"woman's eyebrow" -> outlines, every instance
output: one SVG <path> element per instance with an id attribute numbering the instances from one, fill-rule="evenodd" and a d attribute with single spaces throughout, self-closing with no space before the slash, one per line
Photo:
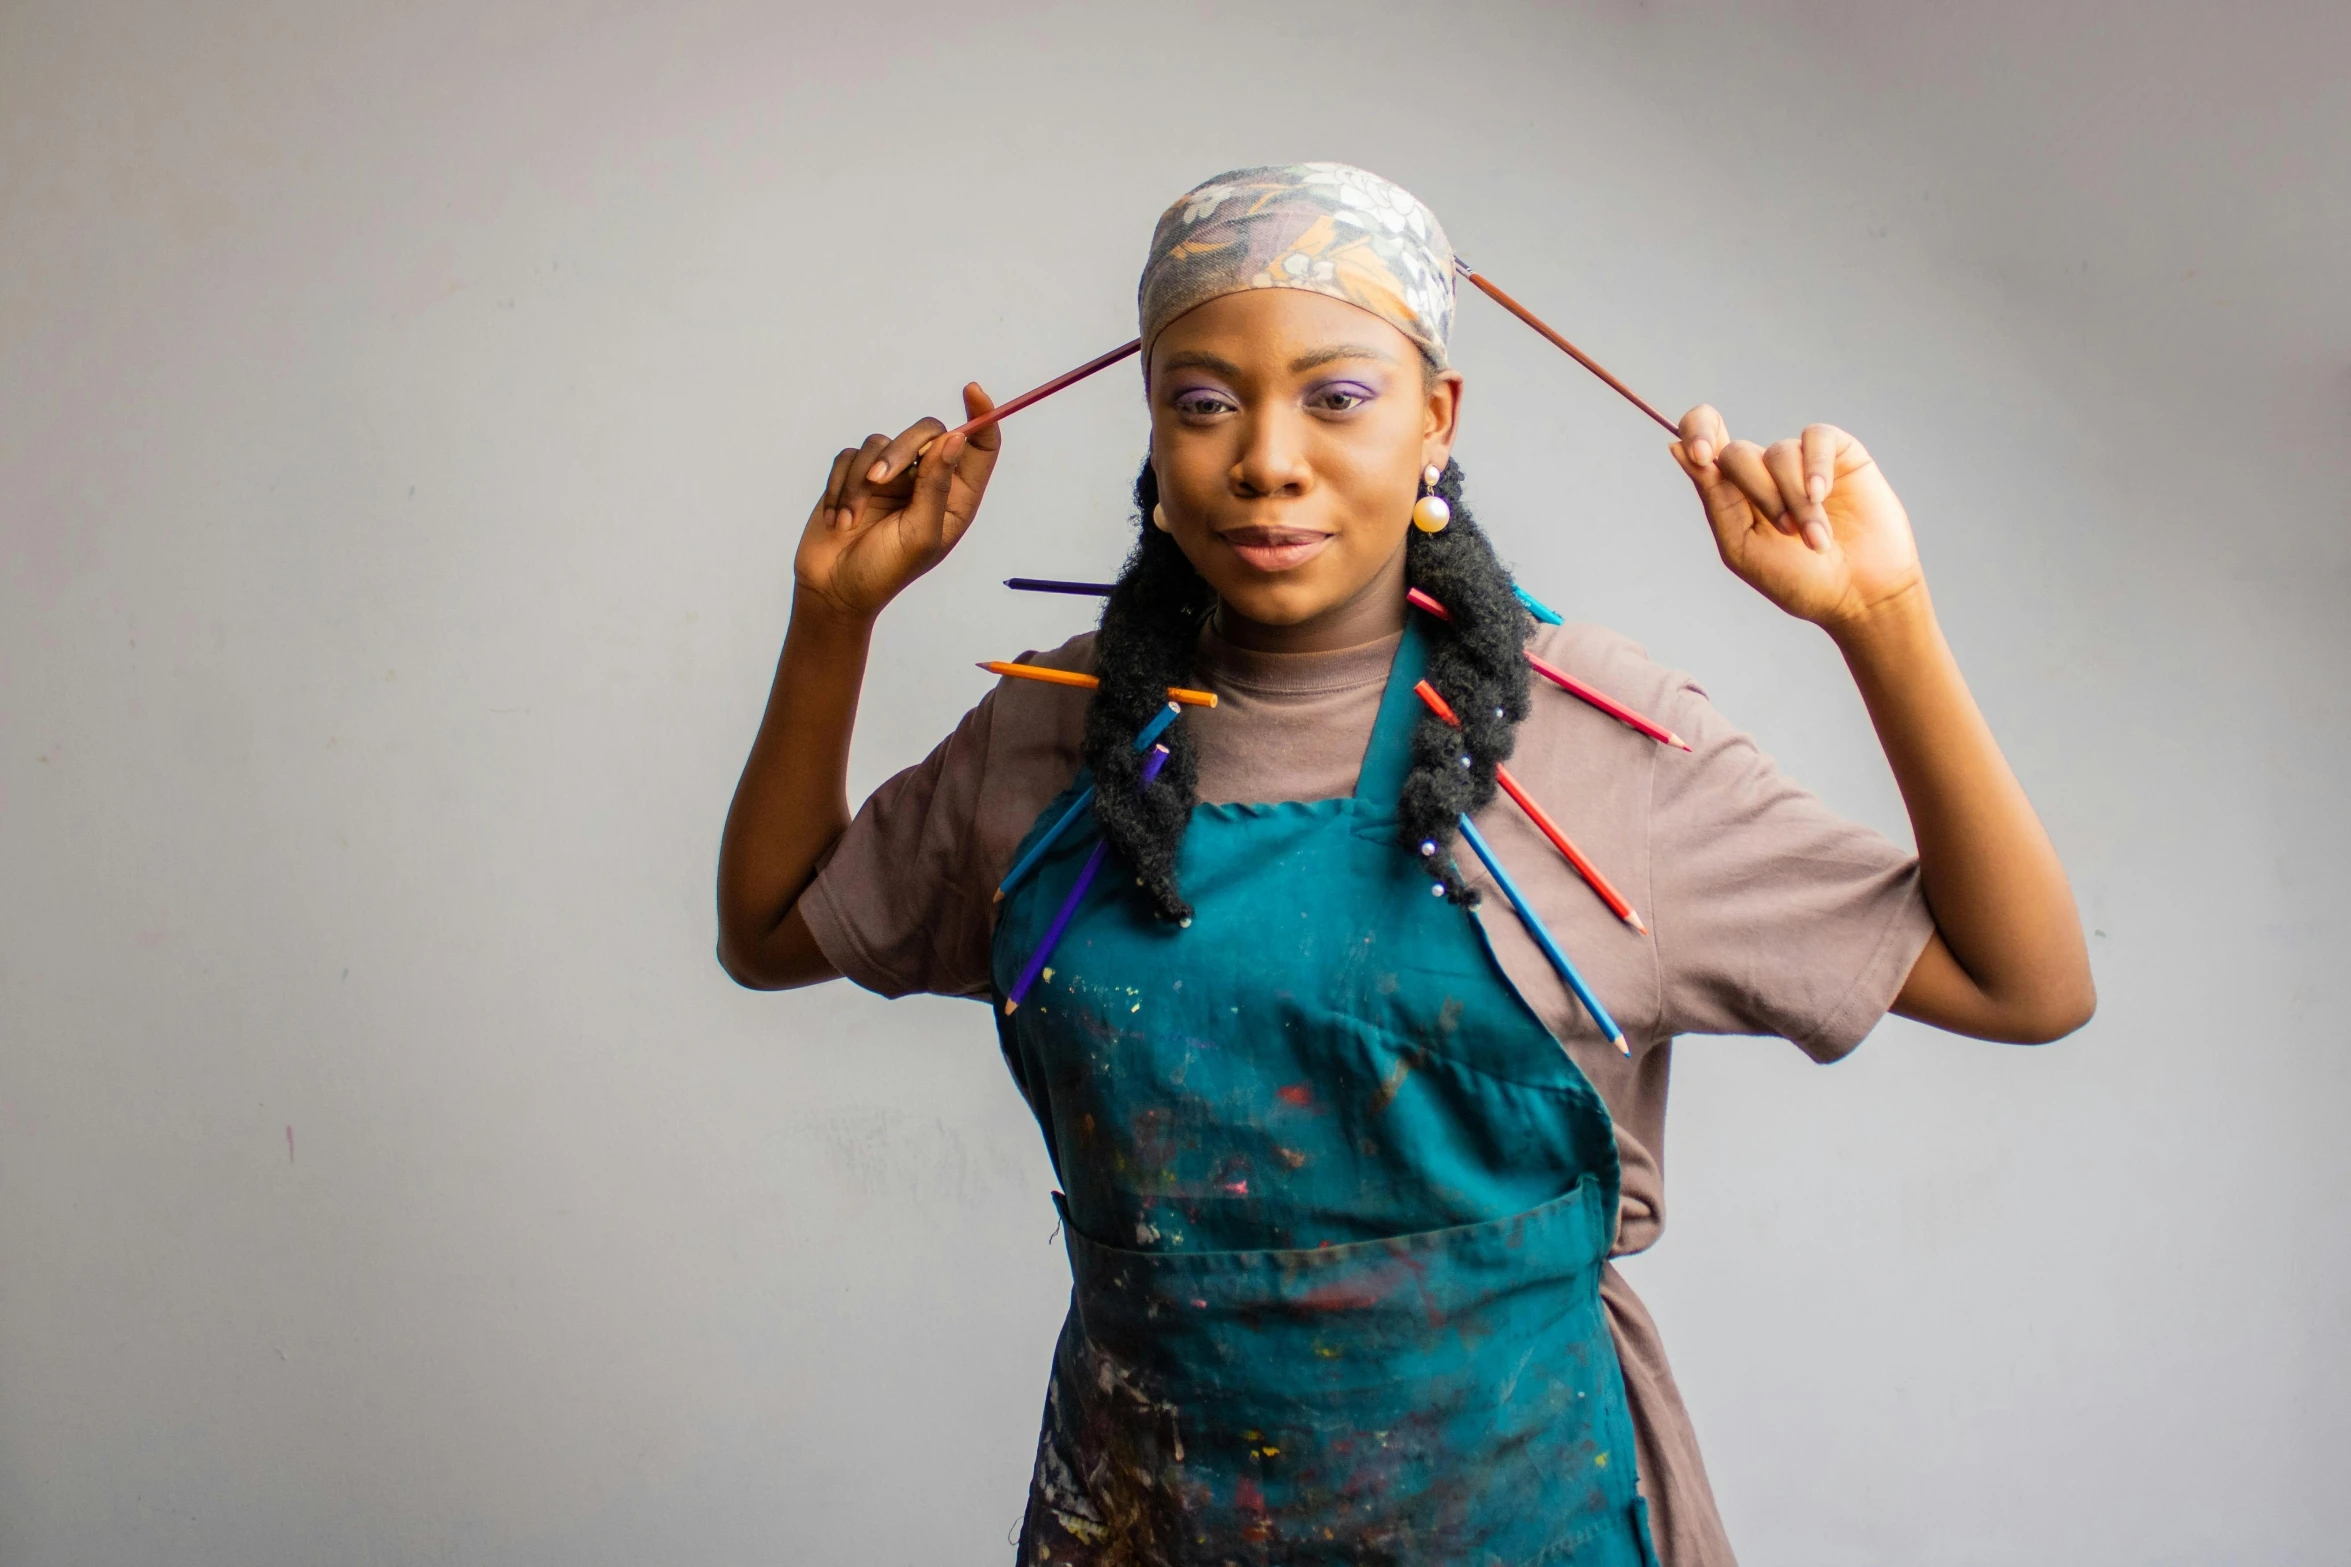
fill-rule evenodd
<path id="1" fill-rule="evenodd" d="M 1333 346 L 1313 351 L 1293 359 L 1288 366 L 1290 373 L 1299 374 L 1343 359 L 1368 359 L 1389 364 L 1395 363 L 1392 356 L 1376 347 L 1365 345 L 1346 344 Z"/>
<path id="2" fill-rule="evenodd" d="M 1194 368 L 1204 369 L 1229 378 L 1238 378 L 1243 374 L 1239 366 L 1203 350 L 1187 350 L 1173 353 L 1161 367 L 1163 372 Z"/>

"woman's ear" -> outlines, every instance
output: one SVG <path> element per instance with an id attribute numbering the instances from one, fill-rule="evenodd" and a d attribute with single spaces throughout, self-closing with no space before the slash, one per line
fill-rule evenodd
<path id="1" fill-rule="evenodd" d="M 1457 436 L 1464 380 L 1460 372 L 1449 369 L 1427 377 L 1424 425 L 1423 464 L 1444 468 L 1449 460 L 1450 450 Z"/>

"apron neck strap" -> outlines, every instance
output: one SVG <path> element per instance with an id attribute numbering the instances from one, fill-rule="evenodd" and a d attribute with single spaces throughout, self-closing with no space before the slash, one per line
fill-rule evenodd
<path id="1" fill-rule="evenodd" d="M 1426 675 L 1427 649 L 1418 612 L 1410 612 L 1396 651 L 1369 744 L 1360 767 L 1355 792 L 1356 799 L 1386 809 L 1394 809 L 1411 765 L 1412 737 L 1424 708 L 1413 687 Z"/>

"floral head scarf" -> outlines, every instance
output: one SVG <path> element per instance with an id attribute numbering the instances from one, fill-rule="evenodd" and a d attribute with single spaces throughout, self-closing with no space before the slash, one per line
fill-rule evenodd
<path id="1" fill-rule="evenodd" d="M 1347 301 L 1391 322 L 1443 368 L 1455 304 L 1454 257 L 1448 240 L 1435 215 L 1408 192 L 1375 174 L 1340 163 L 1312 162 L 1237 170 L 1212 178 L 1169 207 L 1159 220 L 1139 287 L 1139 311 L 1144 352 L 1169 321 L 1210 299 L 1252 288 L 1299 288 Z"/>

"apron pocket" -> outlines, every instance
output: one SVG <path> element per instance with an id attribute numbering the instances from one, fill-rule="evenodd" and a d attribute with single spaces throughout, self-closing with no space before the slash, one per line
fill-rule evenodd
<path id="1" fill-rule="evenodd" d="M 1099 1244 L 1064 1223 L 1076 1290 L 1056 1359 L 1040 1473 L 1040 1501 L 1102 1546 L 1104 1562 L 1445 1562 L 1639 1565 L 1631 1523 L 1637 1498 L 1631 1426 L 1597 1287 L 1613 1224 L 1602 1180 L 1588 1175 L 1566 1194 L 1525 1212 L 1486 1222 L 1314 1250 L 1143 1253 Z"/>

